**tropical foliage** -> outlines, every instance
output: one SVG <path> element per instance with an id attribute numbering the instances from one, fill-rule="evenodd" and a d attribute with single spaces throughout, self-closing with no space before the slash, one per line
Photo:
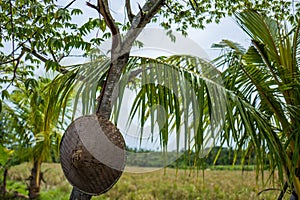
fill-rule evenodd
<path id="1" fill-rule="evenodd" d="M 49 94 L 49 85 L 50 79 L 44 78 L 40 78 L 39 80 L 29 79 L 25 83 L 25 87 L 20 86 L 14 90 L 10 96 L 8 101 L 9 107 L 5 108 L 1 114 L 3 117 L 2 123 L 11 123 L 3 125 L 7 128 L 3 130 L 10 132 L 2 135 L 7 139 L 2 143 L 6 148 L 14 150 L 13 154 L 13 158 L 18 160 L 18 162 L 25 161 L 32 161 L 33 167 L 29 179 L 29 198 L 36 198 L 39 194 L 40 181 L 44 179 L 41 170 L 41 164 L 45 161 L 58 161 L 59 143 L 61 138 L 62 130 L 64 126 L 62 117 L 64 112 L 58 102 L 52 101 L 50 97 L 54 95 Z M 68 105 L 64 105 L 65 109 L 68 109 Z M 5 121 L 9 118 L 9 122 Z"/>
<path id="2" fill-rule="evenodd" d="M 300 24 L 298 23 L 289 29 L 286 21 L 282 21 L 275 18 L 268 17 L 253 11 L 247 10 L 236 15 L 237 20 L 241 27 L 250 37 L 252 41 L 252 45 L 246 50 L 234 43 L 229 41 L 224 41 L 214 47 L 220 47 L 226 50 L 224 56 L 220 58 L 218 65 L 225 65 L 229 67 L 223 72 L 225 84 L 240 100 L 231 109 L 234 115 L 226 124 L 230 125 L 226 131 L 227 135 L 232 135 L 241 147 L 256 151 L 258 161 L 262 161 L 268 159 L 273 172 L 277 170 L 283 184 L 285 179 L 289 183 L 295 187 L 297 194 L 300 194 L 299 179 L 298 169 L 299 165 L 299 77 L 299 32 Z"/>
<path id="3" fill-rule="evenodd" d="M 1 18 L 0 31 L 0 47 L 4 47 L 0 52 L 1 75 L 0 80 L 1 98 L 0 102 L 1 124 L 9 128 L 1 132 L 4 158 L 8 158 L 7 149 L 16 149 L 15 145 L 27 148 L 28 158 L 33 158 L 33 187 L 39 188 L 41 162 L 49 158 L 51 144 L 58 145 L 55 128 L 63 126 L 59 123 L 68 104 L 69 98 L 73 97 L 72 91 L 76 89 L 74 113 L 81 98 L 83 113 L 99 112 L 109 119 L 113 108 L 114 112 L 111 119 L 117 124 L 122 113 L 122 102 L 127 89 L 137 94 L 128 117 L 129 126 L 137 117 L 141 126 L 140 142 L 144 136 L 144 128 L 147 123 L 151 124 L 149 140 L 153 140 L 154 132 L 158 132 L 162 149 L 167 152 L 170 138 L 175 136 L 177 153 L 183 150 L 196 153 L 195 165 L 201 164 L 197 158 L 205 156 L 207 147 L 214 144 L 234 146 L 246 155 L 256 151 L 258 169 L 263 169 L 267 157 L 273 173 L 277 168 L 282 182 L 287 181 L 300 195 L 300 186 L 296 172 L 299 165 L 298 111 L 299 107 L 298 88 L 299 3 L 280 1 L 194 1 L 172 1 L 148 0 L 142 7 L 137 4 L 134 10 L 130 1 L 125 0 L 124 21 L 113 19 L 108 0 L 100 0 L 96 6 L 90 0 L 86 5 L 96 10 L 101 17 L 89 20 L 80 26 L 72 21 L 74 16 L 83 14 L 81 10 L 73 7 L 75 0 L 61 7 L 54 0 L 30 1 L 25 0 L 13 1 L 0 1 Z M 179 55 L 154 59 L 139 57 L 129 57 L 130 50 L 141 30 L 150 22 L 159 22 L 173 39 L 171 30 L 173 24 L 180 24 L 176 29 L 186 35 L 188 27 L 203 28 L 206 23 L 217 22 L 226 15 L 231 15 L 236 12 L 238 21 L 254 42 L 247 51 L 231 41 L 224 41 L 216 46 L 228 50 L 224 56 L 215 61 L 218 66 L 226 66 L 225 71 L 215 69 L 211 64 L 195 57 Z M 62 60 L 73 55 L 74 50 L 81 50 L 81 55 L 93 55 L 95 47 L 107 38 L 112 36 L 111 59 L 101 55 L 94 56 L 90 63 L 76 66 L 61 66 Z M 59 74 L 48 88 L 46 78 L 38 81 L 33 78 L 34 70 L 41 66 L 47 70 L 56 70 Z M 94 30 L 99 30 L 96 36 L 89 40 L 85 38 Z M 246 8 L 258 10 L 261 14 L 251 11 L 239 12 Z M 288 19 L 288 25 L 283 23 L 282 19 Z M 6 99 L 10 99 L 11 103 L 6 104 Z M 3 160 L 2 165 L 10 166 Z M 16 133 L 8 137 L 9 132 Z M 132 13 L 138 9 L 137 15 Z M 8 117 L 15 120 L 8 121 Z"/>
<path id="4" fill-rule="evenodd" d="M 273 173 L 278 173 L 283 186 L 286 182 L 295 187 L 298 194 L 298 180 L 296 172 L 298 167 L 299 140 L 298 135 L 299 108 L 298 99 L 298 58 L 299 24 L 289 31 L 286 25 L 281 21 L 250 10 L 246 10 L 236 15 L 238 23 L 252 39 L 252 44 L 247 51 L 237 44 L 227 40 L 214 46 L 224 49 L 225 54 L 215 61 L 216 65 L 226 68 L 223 72 L 217 70 L 210 64 L 201 59 L 189 56 L 173 56 L 154 59 L 139 57 L 131 57 L 124 71 L 118 86 L 118 92 L 115 107 L 114 119 L 117 123 L 124 92 L 126 87 L 136 92 L 136 98 L 132 106 L 129 118 L 129 122 L 133 120 L 135 116 L 139 116 L 141 127 L 141 138 L 143 134 L 143 126 L 149 119 L 152 127 L 159 126 L 161 146 L 167 151 L 168 140 L 171 134 L 176 134 L 178 152 L 181 140 L 182 133 L 186 150 L 197 152 L 195 163 L 202 154 L 205 146 L 212 138 L 214 143 L 230 146 L 234 146 L 243 153 L 243 159 L 255 152 L 257 169 L 263 171 L 267 162 Z M 164 113 L 151 110 L 154 105 L 162 106 Z M 81 82 L 80 89 L 89 88 L 87 82 Z M 98 76 L 96 83 L 102 83 L 102 76 Z M 96 97 L 96 90 L 88 90 L 95 92 L 92 96 Z M 181 126 L 185 129 L 180 131 Z"/>
<path id="5" fill-rule="evenodd" d="M 1 49 L 0 54 L 1 75 L 0 77 L 1 99 L 0 103 L 9 96 L 10 91 L 9 86 L 17 86 L 28 78 L 32 78 L 38 68 L 43 68 L 43 71 L 54 70 L 63 73 L 65 72 L 60 63 L 65 59 L 74 56 L 74 50 L 81 50 L 83 53 L 81 55 L 90 50 L 93 44 L 99 44 L 103 39 L 94 37 L 89 40 L 84 39 L 88 34 L 102 23 L 101 20 L 91 19 L 81 25 L 76 24 L 72 21 L 75 16 L 83 14 L 80 9 L 70 9 L 71 5 L 76 1 L 72 1 L 64 6 L 59 6 L 56 1 L 51 0 L 39 1 L 29 1 L 25 0 L 15 1 L 5 0 L 0 2 L 0 16 L 1 20 L 0 27 L 0 45 Z"/>

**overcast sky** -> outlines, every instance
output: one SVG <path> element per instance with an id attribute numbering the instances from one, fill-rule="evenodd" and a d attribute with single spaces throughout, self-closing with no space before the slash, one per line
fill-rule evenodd
<path id="1" fill-rule="evenodd" d="M 188 31 L 189 35 L 185 38 L 178 33 L 174 33 L 178 38 L 175 43 L 170 42 L 169 38 L 164 33 L 163 29 L 155 24 L 148 24 L 138 40 L 143 42 L 145 47 L 143 51 L 135 49 L 130 53 L 140 55 L 142 54 L 153 57 L 159 54 L 166 55 L 174 53 L 181 54 L 190 54 L 195 55 L 209 59 L 213 59 L 219 55 L 219 50 L 211 49 L 211 44 L 220 42 L 223 39 L 228 39 L 239 43 L 246 47 L 249 45 L 250 41 L 244 32 L 237 25 L 233 18 L 230 17 L 222 19 L 220 24 L 208 24 L 204 30 L 196 29 L 189 29 Z M 80 8 L 84 14 L 74 18 L 75 23 L 81 24 L 85 22 L 90 18 L 99 17 L 98 13 L 93 9 L 88 7 L 84 1 L 76 1 L 70 8 Z M 124 5 L 123 1 L 118 1 L 118 3 L 110 3 L 111 12 L 118 21 L 122 22 L 125 20 L 124 15 Z M 137 12 L 138 6 L 137 2 L 143 5 L 143 0 L 138 1 L 132 0 L 132 8 L 134 12 Z M 108 42 L 99 47 L 104 51 L 110 50 L 110 43 Z M 66 5 L 71 1 L 67 1 L 63 0 L 59 0 L 58 4 L 64 7 Z M 91 37 L 95 36 L 97 32 L 92 32 Z M 65 60 L 66 64 L 72 60 Z M 96 1 L 90 0 L 91 3 L 96 3 Z M 76 62 L 80 62 L 77 58 Z"/>

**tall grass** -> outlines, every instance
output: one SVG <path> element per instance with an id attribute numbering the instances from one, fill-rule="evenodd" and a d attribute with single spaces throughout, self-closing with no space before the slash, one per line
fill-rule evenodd
<path id="1" fill-rule="evenodd" d="M 103 195 L 91 199 L 104 200 L 113 200 L 117 199 L 124 200 L 132 200 L 177 199 L 184 200 L 188 199 L 219 200 L 247 200 L 252 199 L 263 200 L 275 200 L 280 191 L 272 190 L 263 193 L 259 196 L 256 195 L 262 190 L 268 188 L 280 188 L 275 179 L 273 183 L 263 184 L 259 176 L 257 181 L 255 171 L 223 170 L 208 170 L 202 171 L 184 170 L 168 169 L 165 170 L 161 169 L 153 172 L 136 174 L 130 173 L 124 173 L 119 181 L 110 191 Z M 65 178 L 62 172 L 59 164 L 51 164 L 45 163 L 42 167 L 46 183 L 42 183 L 41 200 L 67 200 L 72 188 Z M 9 180 L 8 189 L 11 194 L 14 190 L 20 193 L 26 194 L 26 181 L 25 179 L 29 177 L 31 165 L 26 163 L 21 165 L 13 167 L 9 172 Z M 289 195 L 285 195 L 285 199 L 289 199 Z"/>

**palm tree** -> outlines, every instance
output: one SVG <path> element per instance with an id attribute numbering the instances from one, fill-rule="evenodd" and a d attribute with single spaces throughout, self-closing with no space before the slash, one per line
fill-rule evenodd
<path id="1" fill-rule="evenodd" d="M 53 155 L 58 156 L 59 143 L 61 138 L 62 122 L 61 114 L 65 111 L 61 109 L 60 103 L 53 100 L 49 97 L 55 97 L 55 94 L 50 95 L 48 84 L 51 79 L 43 78 L 39 78 L 39 80 L 31 79 L 26 79 L 24 86 L 20 85 L 14 90 L 10 96 L 10 101 L 12 105 L 18 124 L 22 124 L 22 131 L 19 135 L 27 140 L 26 145 L 23 149 L 23 159 L 28 160 L 32 160 L 33 166 L 29 180 L 29 184 L 28 188 L 29 192 L 29 198 L 33 199 L 38 198 L 39 194 L 41 181 L 43 180 L 43 174 L 41 171 L 42 162 L 50 160 Z M 63 106 L 67 108 L 67 104 Z"/>
<path id="2" fill-rule="evenodd" d="M 1 148 L 1 161 L 0 166 L 3 173 L 3 176 L 1 190 L 1 196 L 5 198 L 7 192 L 6 187 L 6 183 L 7 181 L 9 168 L 20 163 L 28 161 L 28 156 L 25 157 L 24 150 L 28 150 L 30 142 L 30 138 L 27 138 L 27 130 L 29 129 L 16 111 L 17 111 L 11 102 L 7 99 L 6 101 L 2 102 L 2 111 L 0 114 L 0 125 L 1 123 L 0 141 L 2 145 Z"/>
<path id="3" fill-rule="evenodd" d="M 240 134 L 236 136 L 242 146 L 249 141 L 248 148 L 256 149 L 258 162 L 264 164 L 263 159 L 268 159 L 273 173 L 276 168 L 283 184 L 285 183 L 284 178 L 291 187 L 294 187 L 296 193 L 300 196 L 299 167 L 300 167 L 299 150 L 299 139 L 300 135 L 299 128 L 300 89 L 299 80 L 299 59 L 300 37 L 299 32 L 300 26 L 299 22 L 289 30 L 285 21 L 281 21 L 247 9 L 246 11 L 236 14 L 237 21 L 240 26 L 250 37 L 252 41 L 252 45 L 246 50 L 242 48 L 237 44 L 227 40 L 225 40 L 214 47 L 224 48 L 224 55 L 218 59 L 218 65 L 227 67 L 223 74 L 226 88 L 234 92 L 245 103 L 239 102 L 232 107 L 235 116 L 231 123 L 228 118 L 228 124 L 232 125 L 227 132 L 237 134 L 234 128 L 239 128 Z M 239 112 L 237 108 L 246 104 L 251 105 L 252 111 L 245 107 L 243 113 Z M 264 120 L 264 123 L 256 119 L 259 117 Z"/>

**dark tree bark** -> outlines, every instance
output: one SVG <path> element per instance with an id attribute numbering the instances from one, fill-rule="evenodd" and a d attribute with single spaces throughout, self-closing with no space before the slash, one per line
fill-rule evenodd
<path id="1" fill-rule="evenodd" d="M 32 168 L 30 177 L 28 178 L 29 182 L 28 190 L 29 192 L 29 198 L 32 199 L 38 199 L 40 195 L 40 186 L 42 179 L 41 166 L 41 162 L 39 161 L 34 161 L 34 163 L 33 168 Z"/>
<path id="2" fill-rule="evenodd" d="M 5 197 L 6 191 L 7 178 L 8 174 L 8 170 L 9 169 L 5 168 L 3 174 L 3 182 L 1 188 L 1 196 L 4 197 Z"/>
<path id="3" fill-rule="evenodd" d="M 70 199 L 75 200 L 87 200 L 91 199 L 92 196 L 87 194 L 83 193 L 77 189 L 78 188 L 73 187 L 70 197 Z"/>

